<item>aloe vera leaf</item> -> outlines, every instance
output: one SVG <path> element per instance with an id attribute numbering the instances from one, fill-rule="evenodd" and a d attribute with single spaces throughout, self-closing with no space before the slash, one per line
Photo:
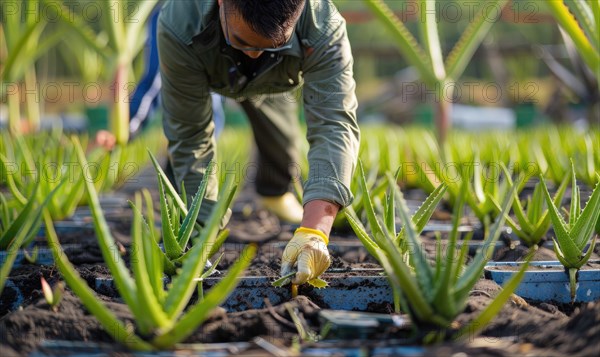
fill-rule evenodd
<path id="1" fill-rule="evenodd" d="M 147 21 L 129 21 L 125 29 L 125 36 L 124 40 L 125 48 L 134 48 L 139 43 L 139 39 Z M 156 6 L 158 0 L 150 0 L 148 1 L 143 1 L 136 5 L 136 19 L 148 19 Z"/>
<path id="2" fill-rule="evenodd" d="M 205 175 L 192 202 L 190 209 L 185 217 L 181 226 L 179 230 L 179 234 L 177 238 L 177 241 L 180 247 L 186 247 L 194 228 L 195 223 L 199 213 L 200 209 L 206 190 L 208 183 L 208 177 L 209 176 Z M 212 163 L 209 169 L 212 167 Z"/>
<path id="3" fill-rule="evenodd" d="M 571 237 L 579 249 L 583 250 L 594 234 L 595 226 L 600 214 L 600 188 L 599 190 L 600 184 L 597 184 L 585 207 L 570 232 Z"/>
<path id="4" fill-rule="evenodd" d="M 247 259 L 240 259 L 230 268 L 228 274 L 215 286 L 208 292 L 203 300 L 197 303 L 185 313 L 173 328 L 163 334 L 156 337 L 151 343 L 160 348 L 168 348 L 181 341 L 194 332 L 199 325 L 208 317 L 211 311 L 222 303 L 237 285 L 239 280 L 238 278 L 247 267 L 256 253 L 256 245 L 251 244 L 242 251 L 242 256 L 249 258 Z"/>
<path id="5" fill-rule="evenodd" d="M 370 238 L 365 229 L 360 221 L 356 216 L 356 214 L 353 209 L 349 206 L 343 211 L 351 227 L 361 242 L 367 250 L 373 257 L 377 258 L 378 254 L 377 249 L 380 249 L 376 243 Z"/>
<path id="6" fill-rule="evenodd" d="M 473 167 L 473 189 L 475 196 L 479 202 L 485 202 L 485 193 L 482 181 L 483 170 L 481 161 L 478 154 L 475 155 L 476 161 L 470 163 Z M 469 178 L 465 174 L 464 180 L 469 182 Z"/>
<path id="7" fill-rule="evenodd" d="M 508 282 L 504 284 L 501 291 L 491 303 L 470 323 L 462 328 L 455 336 L 456 339 L 472 338 L 480 331 L 488 325 L 504 306 L 515 290 L 519 285 L 533 257 L 533 253 L 530 253 L 521 267 L 518 272 L 511 277 Z"/>
<path id="8" fill-rule="evenodd" d="M 432 71 L 432 66 L 428 56 L 424 52 L 414 37 L 402 22 L 395 16 L 390 8 L 382 0 L 363 0 L 366 5 L 392 34 L 395 41 L 409 62 L 418 69 L 425 82 L 430 83 L 436 83 L 437 79 Z"/>
<path id="9" fill-rule="evenodd" d="M 203 273 L 202 274 L 200 277 L 201 280 L 206 278 L 212 275 L 216 269 L 216 268 L 221 260 L 225 253 L 222 253 L 215 261 L 210 267 L 210 268 Z"/>
<path id="10" fill-rule="evenodd" d="M 83 181 L 86 187 L 87 196 L 93 219 L 94 226 L 98 242 L 104 259 L 113 276 L 116 286 L 122 297 L 136 317 L 144 314 L 139 310 L 138 299 L 138 295 L 136 291 L 135 283 L 129 274 L 129 272 L 120 256 L 114 254 L 113 250 L 116 245 L 104 216 L 99 202 L 98 195 L 92 183 L 85 178 Z M 77 137 L 72 137 L 79 162 L 82 170 L 88 166 L 86 159 Z"/>
<path id="11" fill-rule="evenodd" d="M 173 224 L 169 209 L 169 204 L 165 193 L 163 181 L 159 180 L 158 184 L 160 200 L 161 210 L 162 234 L 163 238 L 162 238 L 167 258 L 173 260 L 179 257 L 183 254 L 183 248 L 179 244 L 175 238 Z"/>
<path id="12" fill-rule="evenodd" d="M 188 213 L 187 207 L 178 195 L 177 190 L 173 187 L 168 178 L 160 166 L 160 165 L 150 150 L 148 150 L 148 154 L 150 155 L 151 161 L 154 167 L 160 182 L 162 182 L 165 189 L 169 194 L 175 201 L 175 202 L 179 208 L 184 214 Z"/>
<path id="13" fill-rule="evenodd" d="M 63 211 L 66 216 L 70 216 L 74 213 L 84 194 L 85 187 L 83 181 L 87 179 L 82 174 L 77 180 L 70 188 L 68 196 L 64 200 L 64 207 Z M 68 178 L 68 175 L 64 177 Z M 69 187 L 66 184 L 65 187 Z"/>
<path id="14" fill-rule="evenodd" d="M 144 198 L 146 206 L 146 213 L 148 218 L 147 222 L 149 230 L 149 232 L 154 240 L 158 243 L 160 241 L 160 237 L 155 227 L 155 216 L 153 200 L 149 190 L 144 188 L 142 191 Z"/>
<path id="15" fill-rule="evenodd" d="M 14 221 L 9 228 L 10 232 L 14 226 L 18 230 L 10 237 L 14 237 L 8 245 L 8 255 L 6 260 L 0 270 L 0 294 L 1 294 L 7 277 L 13 265 L 19 250 L 23 244 L 24 241 L 27 237 L 27 235 L 38 216 L 42 215 L 43 210 L 49 200 L 57 190 L 54 190 L 46 197 L 45 201 L 34 210 L 30 207 L 22 211 L 26 213 L 26 219 L 21 223 Z M 31 202 L 36 200 L 32 198 L 36 195 L 32 194 Z"/>
<path id="16" fill-rule="evenodd" d="M 495 244 L 499 237 L 507 215 L 514 198 L 514 190 L 516 190 L 516 186 L 513 186 L 509 194 L 504 197 L 502 206 L 502 210 L 498 217 L 492 226 L 488 235 L 483 242 L 484 249 L 478 252 L 473 259 L 472 263 L 466 268 L 462 276 L 460 277 L 454 290 L 456 299 L 458 305 L 462 305 L 462 303 L 467 296 L 470 289 L 480 277 L 486 263 L 489 260 L 494 248 Z"/>
<path id="17" fill-rule="evenodd" d="M 222 189 L 222 195 L 214 207 L 202 232 L 198 243 L 192 246 L 189 258 L 183 261 L 182 272 L 173 281 L 172 286 L 167 295 L 165 302 L 165 310 L 170 318 L 173 318 L 181 313 L 194 290 L 195 285 L 193 279 L 199 276 L 208 258 L 208 254 L 215 240 L 221 220 L 226 211 L 228 198 L 235 193 L 232 189 L 232 179 L 228 177 Z"/>
<path id="18" fill-rule="evenodd" d="M 596 0 L 591 0 L 590 2 L 593 15 L 594 13 L 595 15 L 595 32 L 596 34 L 600 33 L 600 15 L 597 14 L 600 14 L 600 1 Z"/>
<path id="19" fill-rule="evenodd" d="M 434 266 L 435 271 L 433 275 L 433 281 L 436 282 L 440 281 L 441 273 L 442 275 L 442 270 L 444 263 L 442 259 L 443 259 L 443 255 L 441 243 L 441 233 L 436 231 L 435 233 L 436 245 L 435 264 L 435 268 Z"/>
<path id="20" fill-rule="evenodd" d="M 571 164 L 572 188 L 571 198 L 571 202 L 569 216 L 569 231 L 573 228 L 578 219 L 579 215 L 581 212 L 580 191 L 576 181 L 575 175 L 575 171 L 572 161 Z"/>
<path id="21" fill-rule="evenodd" d="M 470 61 L 475 51 L 486 35 L 494 23 L 491 19 L 491 12 L 504 7 L 508 0 L 496 0 L 490 3 L 495 6 L 482 6 L 482 9 L 469 24 L 462 34 L 456 44 L 447 57 L 445 66 L 448 79 L 455 80 L 459 78 Z"/>
<path id="22" fill-rule="evenodd" d="M 452 222 L 452 229 L 449 235 L 448 244 L 446 248 L 446 260 L 444 263 L 445 268 L 442 270 L 440 278 L 434 282 L 432 300 L 434 306 L 439 307 L 438 311 L 444 312 L 445 318 L 453 319 L 455 313 L 458 313 L 453 295 L 447 293 L 451 288 L 450 284 L 459 268 L 455 259 L 456 244 L 458 237 L 458 229 L 460 222 L 461 216 L 460 212 L 462 212 L 466 198 L 468 185 L 465 180 L 461 186 L 461 190 L 454 207 L 454 214 Z"/>
<path id="23" fill-rule="evenodd" d="M 0 220 L 0 242 L 2 241 L 1 236 L 2 238 L 2 234 L 7 228 L 8 230 L 9 224 L 13 221 L 13 217 L 11 208 L 9 208 L 8 201 L 7 201 L 5 196 L 0 192 L 0 215 L 1 213 Z"/>
<path id="24" fill-rule="evenodd" d="M 443 80 L 446 76 L 438 30 L 437 26 L 436 9 L 436 3 L 433 1 L 419 0 L 418 8 L 422 9 L 421 13 L 424 17 L 424 22 L 422 17 L 418 22 L 421 34 L 421 38 L 425 48 L 426 52 L 429 56 L 432 66 L 431 71 L 438 80 Z"/>
<path id="25" fill-rule="evenodd" d="M 422 166 L 417 164 L 415 167 L 416 168 L 417 174 L 420 178 L 417 182 L 421 183 L 421 187 L 424 191 L 429 193 L 434 191 L 437 186 L 438 186 L 436 182 L 440 180 L 436 177 L 434 181 L 427 173 L 427 172 Z M 421 163 L 424 165 L 428 167 L 426 163 Z"/>
<path id="26" fill-rule="evenodd" d="M 395 188 L 394 191 L 395 198 L 397 199 L 398 203 L 396 211 L 403 223 L 403 228 L 408 241 L 408 251 L 411 259 L 414 263 L 415 272 L 420 285 L 425 288 L 424 292 L 428 297 L 432 293 L 431 289 L 432 285 L 432 271 L 427 261 L 426 256 L 421 246 L 421 242 L 416 231 L 412 220 L 409 216 L 409 211 L 403 196 L 400 190 Z"/>
<path id="27" fill-rule="evenodd" d="M 53 254 L 55 263 L 58 267 L 65 281 L 86 307 L 98 320 L 109 335 L 122 344 L 131 348 L 142 351 L 149 351 L 153 349 L 151 345 L 141 339 L 127 328 L 101 301 L 87 284 L 79 275 L 64 253 L 56 235 L 52 221 L 48 214 L 45 212 L 44 217 L 49 244 Z"/>
<path id="28" fill-rule="evenodd" d="M 585 33 L 580 26 L 580 25 L 563 1 L 547 1 L 545 3 L 563 30 L 567 32 L 573 41 L 582 57 L 586 63 L 590 68 L 598 68 L 600 65 L 600 55 L 591 44 Z"/>
<path id="29" fill-rule="evenodd" d="M 382 240 L 384 235 L 384 231 L 376 215 L 371 199 L 365 177 L 364 170 L 361 160 L 358 164 L 360 179 L 361 187 L 363 191 L 363 201 L 364 209 L 367 215 L 367 216 L 375 242 L 381 245 L 380 241 Z"/>
<path id="30" fill-rule="evenodd" d="M 595 234 L 591 240 L 590 245 L 584 256 L 581 257 L 579 262 L 580 266 L 580 267 L 587 263 L 590 258 L 592 253 L 594 252 L 596 241 L 597 236 Z"/>
<path id="31" fill-rule="evenodd" d="M 600 21 L 600 13 L 596 13 L 594 14 L 588 4 L 584 1 L 564 0 L 569 9 L 576 19 L 580 27 L 582 28 L 589 39 L 590 43 L 594 48 L 596 52 L 600 51 L 599 45 L 600 41 L 599 35 L 596 31 L 595 24 L 598 21 Z M 599 18 L 593 18 L 597 15 Z"/>
<path id="32" fill-rule="evenodd" d="M 395 218 L 394 205 L 394 196 L 392 192 L 390 195 L 385 194 L 385 204 L 384 208 L 385 214 L 384 224 L 385 224 L 387 230 L 394 236 L 396 236 Z"/>
<path id="33" fill-rule="evenodd" d="M 71 11 L 60 3 L 56 3 L 51 0 L 41 0 L 47 5 L 46 7 L 52 11 L 70 28 L 89 46 L 100 56 L 107 60 L 112 52 L 112 49 L 108 48 L 95 34 L 93 29 L 87 25 L 83 17 L 79 16 L 77 12 Z"/>
<path id="34" fill-rule="evenodd" d="M 28 199 L 21 193 L 15 180 L 15 176 L 9 173 L 8 167 L 6 165 L 10 162 L 7 157 L 0 153 L 0 162 L 2 165 L 2 170 L 7 173 L 6 176 L 6 183 L 13 197 L 17 199 L 22 205 L 27 205 Z"/>
<path id="35" fill-rule="evenodd" d="M 534 236 L 538 243 L 548 230 L 550 227 L 551 222 L 550 220 L 550 216 L 546 208 L 538 219 L 536 228 L 535 226 L 531 235 L 533 238 Z M 555 193 L 553 201 L 556 207 L 561 207 L 564 195 L 566 191 L 570 177 L 567 175 Z M 541 187 L 539 191 L 540 193 L 541 199 L 545 201 Z M 542 205 L 541 201 L 539 204 Z"/>
<path id="36" fill-rule="evenodd" d="M 596 177 L 596 171 L 594 153 L 595 153 L 593 144 L 592 139 L 588 134 L 585 137 L 585 177 L 588 182 L 590 186 L 597 182 Z M 599 22 L 600 20 L 600 14 L 599 16 Z"/>
<path id="37" fill-rule="evenodd" d="M 30 218 L 31 212 L 33 211 L 36 200 L 35 198 L 39 187 L 39 180 L 35 185 L 31 196 L 28 200 L 27 204 L 23 208 L 17 217 L 10 226 L 4 233 L 0 238 L 0 250 L 6 250 L 16 238 L 17 233 Z"/>
<path id="38" fill-rule="evenodd" d="M 137 302 L 140 304 L 140 310 L 144 312 L 144 319 L 135 319 L 143 334 L 150 334 L 154 328 L 168 328 L 174 322 L 169 320 L 160 305 L 157 297 L 154 293 L 151 272 L 151 266 L 147 265 L 144 249 L 144 245 L 155 244 L 151 240 L 144 242 L 142 235 L 143 226 L 142 221 L 142 214 L 138 208 L 143 204 L 139 193 L 135 194 L 135 203 L 129 202 L 133 212 L 132 234 L 131 265 L 134 274 L 137 291 L 142 298 Z"/>
<path id="39" fill-rule="evenodd" d="M 579 257 L 566 257 L 565 254 L 561 248 L 558 241 L 554 238 L 554 244 L 553 246 L 555 254 L 560 263 L 565 267 L 579 267 Z"/>
<path id="40" fill-rule="evenodd" d="M 454 274 L 450 283 L 451 287 L 455 285 L 459 278 L 464 272 L 466 261 L 468 256 L 469 248 L 469 243 L 473 237 L 474 231 L 470 231 L 462 240 L 462 245 L 460 249 L 459 256 L 457 260 L 456 268 L 454 270 Z"/>
<path id="41" fill-rule="evenodd" d="M 278 287 L 282 287 L 290 283 L 291 283 L 292 278 L 294 277 L 297 272 L 294 271 L 279 278 L 271 283 L 272 286 Z"/>
<path id="42" fill-rule="evenodd" d="M 141 232 L 146 232 L 146 234 L 142 234 L 142 239 L 144 240 L 143 249 L 149 273 L 151 284 L 155 295 L 162 304 L 163 296 L 164 298 L 163 279 L 164 264 L 163 261 L 166 257 L 163 258 L 164 254 L 159 247 L 158 242 L 155 236 L 154 217 L 152 197 L 147 189 L 143 189 L 142 192 L 146 205 L 146 209 L 148 216 L 147 222 L 142 214 L 141 216 L 144 230 Z M 147 242 L 146 240 L 150 240 L 152 242 Z"/>
<path id="43" fill-rule="evenodd" d="M 182 181 L 180 187 L 181 187 L 181 191 L 180 195 L 179 195 L 185 206 L 188 207 L 187 194 L 187 192 L 185 186 L 184 181 Z"/>
<path id="44" fill-rule="evenodd" d="M 446 192 L 448 186 L 444 183 L 442 183 L 432 191 L 424 202 L 418 209 L 413 216 L 412 219 L 416 229 L 416 232 L 420 234 L 428 223 L 436 208 Z M 395 240 L 397 244 L 404 239 L 405 232 L 403 227 L 400 232 L 397 236 Z"/>
<path id="45" fill-rule="evenodd" d="M 543 178 L 540 178 L 545 196 L 549 214 L 552 221 L 556 238 L 555 243 L 555 251 L 560 244 L 560 249 L 566 261 L 575 265 L 582 253 L 575 243 L 571 238 L 568 227 L 551 198 Z"/>

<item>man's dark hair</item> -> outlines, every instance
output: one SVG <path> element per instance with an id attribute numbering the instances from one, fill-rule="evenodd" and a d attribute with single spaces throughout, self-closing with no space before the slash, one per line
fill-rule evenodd
<path id="1" fill-rule="evenodd" d="M 286 32 L 295 25 L 296 21 L 304 7 L 306 0 L 222 0 L 227 9 L 226 15 L 240 15 L 245 22 L 249 25 L 251 29 L 263 37 L 270 39 L 277 45 L 283 45 L 286 40 Z"/>

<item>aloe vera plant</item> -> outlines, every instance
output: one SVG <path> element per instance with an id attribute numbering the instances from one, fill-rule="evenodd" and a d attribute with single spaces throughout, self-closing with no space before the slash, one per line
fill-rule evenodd
<path id="1" fill-rule="evenodd" d="M 496 6 L 482 6 L 480 11 L 472 20 L 444 62 L 438 32 L 436 10 L 436 1 L 430 0 L 420 0 L 416 2 L 420 11 L 422 20 L 418 22 L 422 46 L 418 44 L 417 40 L 409 31 L 403 23 L 382 0 L 364 0 L 365 3 L 393 35 L 396 43 L 408 62 L 417 69 L 425 83 L 438 92 L 438 103 L 437 124 L 440 141 L 444 142 L 450 123 L 452 87 L 447 85 L 460 78 L 475 51 L 492 26 L 492 13 L 506 4 L 507 0 L 497 0 L 486 2 Z"/>
<path id="2" fill-rule="evenodd" d="M 13 210 L 10 207 L 4 195 L 0 193 L 0 250 L 9 252 L 5 261 L 0 269 L 0 295 L 2 292 L 7 278 L 13 265 L 20 248 L 28 244 L 34 238 L 38 231 L 41 223 L 43 210 L 53 195 L 57 192 L 58 188 L 49 193 L 45 199 L 40 205 L 36 199 L 36 196 L 39 185 L 36 185 L 31 195 L 28 199 L 27 204 L 21 208 L 15 218 Z"/>
<path id="3" fill-rule="evenodd" d="M 507 223 L 526 246 L 531 247 L 538 245 L 544 237 L 551 225 L 550 216 L 546 207 L 544 194 L 540 183 L 536 183 L 532 195 L 527 198 L 524 204 L 522 204 L 516 192 L 513 204 L 513 211 L 516 218 L 516 222 L 510 217 L 505 218 Z M 553 204 L 557 207 L 561 207 L 564 195 L 570 178 L 566 177 L 558 188 L 553 197 Z M 510 185 L 519 185 L 519 182 L 514 183 L 507 172 L 506 177 Z M 494 202 L 499 213 L 500 209 L 498 202 Z M 519 180 L 523 182 L 524 177 Z"/>
<path id="4" fill-rule="evenodd" d="M 148 152 L 157 174 L 160 201 L 162 242 L 164 246 L 164 253 L 160 249 L 158 243 L 161 239 L 152 229 L 142 232 L 143 241 L 147 241 L 160 251 L 163 270 L 169 276 L 175 275 L 178 268 L 180 268 L 192 251 L 187 248 L 193 236 L 194 230 L 201 233 L 204 229 L 197 222 L 198 217 L 208 184 L 209 176 L 205 175 L 193 199 L 188 211 L 187 206 L 187 199 L 185 190 L 179 195 L 168 179 L 155 157 L 149 150 Z M 211 244 L 209 257 L 217 252 L 228 235 L 228 230 L 223 230 L 217 236 L 215 241 Z M 149 192 L 143 191 L 148 208 L 149 222 L 153 222 L 152 201 Z M 236 188 L 222 199 L 226 210 L 230 207 Z M 206 172 L 212 172 L 215 164 L 211 163 Z M 134 206 L 135 212 L 142 212 Z"/>
<path id="5" fill-rule="evenodd" d="M 354 216 L 351 212 L 346 212 L 347 217 L 355 232 L 368 251 L 379 261 L 386 273 L 392 288 L 400 292 L 400 304 L 403 310 L 409 313 L 418 327 L 423 328 L 431 326 L 448 330 L 457 315 L 465 309 L 470 290 L 481 276 L 485 265 L 499 236 L 501 226 L 513 200 L 512 192 L 503 199 L 501 217 L 494 224 L 484 242 L 484 249 L 479 250 L 469 265 L 465 265 L 468 249 L 467 243 L 463 245 L 457 252 L 458 229 L 460 214 L 465 202 L 467 189 L 464 183 L 455 206 L 453 221 L 453 228 L 450 233 L 446 249 L 442 249 L 441 243 L 438 239 L 436 255 L 432 264 L 428 260 L 418 233 L 418 227 L 411 218 L 401 191 L 393 185 L 394 211 L 388 206 L 383 219 L 376 213 L 368 193 L 364 198 L 369 218 L 370 234 Z M 493 302 L 477 317 L 471 326 L 466 326 L 457 333 L 457 337 L 463 337 L 484 327 L 495 315 L 509 298 L 523 276 L 530 257 L 518 273 L 513 276 Z M 404 224 L 403 229 L 407 242 L 408 262 L 396 244 L 388 223 L 393 211 L 397 213 Z M 363 188 L 367 193 L 366 180 L 362 179 Z M 359 169 L 364 178 L 362 166 L 359 163 Z"/>
<path id="6" fill-rule="evenodd" d="M 60 30 L 49 33 L 43 33 L 48 23 L 46 17 L 41 14 L 38 1 L 28 0 L 16 4 L 9 10 L 10 6 L 6 6 L 7 11 L 3 11 L 0 23 L 0 42 L 6 49 L 1 58 L 0 79 L 3 84 L 0 88 L 0 94 L 7 97 L 9 126 L 8 127 L 11 134 L 15 135 L 21 132 L 19 122 L 21 118 L 20 96 L 24 96 L 27 112 L 27 117 L 30 128 L 35 131 L 39 129 L 40 121 L 40 104 L 36 94 L 32 99 L 30 94 L 24 94 L 19 88 L 20 81 L 24 81 L 28 90 L 35 88 L 37 80 L 35 66 L 36 60 L 59 42 L 66 31 Z"/>
<path id="7" fill-rule="evenodd" d="M 207 317 L 212 310 L 222 302 L 236 285 L 237 278 L 249 263 L 251 259 L 241 259 L 232 267 L 227 275 L 202 299 L 184 311 L 196 287 L 196 281 L 209 257 L 209 253 L 216 238 L 221 219 L 226 210 L 228 197 L 234 192 L 231 180 L 227 180 L 221 192 L 221 198 L 215 206 L 205 226 L 179 271 L 165 291 L 163 288 L 160 251 L 153 240 L 143 239 L 144 235 L 152 235 L 152 230 L 144 220 L 139 208 L 142 204 L 141 195 L 136 195 L 135 210 L 132 237 L 133 241 L 131 253 L 132 276 L 121 259 L 113 254 L 111 250 L 115 243 L 103 215 L 94 185 L 86 180 L 86 191 L 94 219 L 94 225 L 102 253 L 120 294 L 135 318 L 136 330 L 122 322 L 108 309 L 88 286 L 62 252 L 49 215 L 44 216 L 48 229 L 48 237 L 56 263 L 66 282 L 90 312 L 96 317 L 106 330 L 115 340 L 132 349 L 144 351 L 169 348 L 181 341 L 193 332 Z M 76 143 L 78 156 L 81 165 L 85 167 L 86 159 L 80 146 Z M 243 253 L 244 257 L 253 257 L 256 247 L 250 245 Z"/>
<path id="8" fill-rule="evenodd" d="M 558 259 L 564 267 L 568 270 L 570 283 L 571 298 L 574 299 L 576 292 L 577 272 L 589 259 L 594 249 L 597 236 L 594 231 L 600 215 L 600 184 L 596 185 L 584 209 L 580 206 L 581 200 L 579 188 L 577 185 L 574 166 L 572 165 L 571 171 L 572 193 L 570 209 L 568 213 L 568 221 L 561 215 L 561 207 L 554 202 L 549 193 L 544 180 L 540 177 L 542 186 L 555 234 L 554 241 L 554 250 Z"/>
<path id="9" fill-rule="evenodd" d="M 129 135 L 129 95 L 128 88 L 133 76 L 132 64 L 135 58 L 142 48 L 144 42 L 139 40 L 143 35 L 145 30 L 144 26 L 159 0 L 136 0 L 134 1 L 120 1 L 116 2 L 106 1 L 99 2 L 101 12 L 102 30 L 107 33 L 108 40 L 107 44 L 102 43 L 99 39 L 91 24 L 85 22 L 80 15 L 61 4 L 53 3 L 47 8 L 54 12 L 51 16 L 57 16 L 65 26 L 79 36 L 89 48 L 96 50 L 106 62 L 109 73 L 113 74 L 114 104 L 111 117 L 112 131 L 119 145 L 126 145 Z M 51 0 L 43 0 L 46 4 Z"/>

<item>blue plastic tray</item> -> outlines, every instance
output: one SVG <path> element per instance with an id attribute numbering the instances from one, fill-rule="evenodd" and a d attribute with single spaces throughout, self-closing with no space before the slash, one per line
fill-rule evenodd
<path id="1" fill-rule="evenodd" d="M 561 263 L 557 261 L 538 261 L 530 263 L 530 269 L 525 272 L 525 276 L 515 292 L 518 295 L 524 298 L 537 301 L 567 303 L 571 303 L 569 279 L 568 273 L 563 269 Z M 600 300 L 600 269 L 585 269 L 579 271 L 577 276 L 578 280 L 575 302 L 588 302 Z M 485 266 L 486 276 L 502 286 L 515 272 L 523 264 L 520 262 L 490 262 Z M 499 270 L 493 268 L 503 266 L 515 266 L 515 271 Z M 600 261 L 589 261 L 595 263 L 600 263 Z"/>

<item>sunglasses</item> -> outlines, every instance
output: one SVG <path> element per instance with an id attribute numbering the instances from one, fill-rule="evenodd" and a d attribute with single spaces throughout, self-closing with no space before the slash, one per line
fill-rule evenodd
<path id="1" fill-rule="evenodd" d="M 283 45 L 279 47 L 268 47 L 264 48 L 256 47 L 244 47 L 232 44 L 229 38 L 229 34 L 228 27 L 226 12 L 224 8 L 225 1 L 221 7 L 221 8 L 223 14 L 222 16 L 224 23 L 225 40 L 227 45 L 235 49 L 246 52 L 279 52 L 288 49 L 292 48 L 292 44 L 288 42 L 290 42 L 291 36 L 287 42 L 289 43 Z"/>

